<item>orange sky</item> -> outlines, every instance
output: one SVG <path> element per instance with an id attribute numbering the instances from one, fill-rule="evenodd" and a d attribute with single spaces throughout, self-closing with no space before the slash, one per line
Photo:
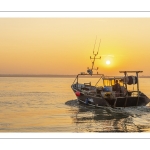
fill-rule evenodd
<path id="1" fill-rule="evenodd" d="M 98 48 L 99 39 L 101 39 L 101 43 L 99 53 L 102 57 L 102 59 L 95 62 L 95 67 L 99 67 L 99 73 L 103 73 L 107 75 L 119 75 L 119 70 L 142 70 L 144 75 L 150 75 L 150 71 L 149 66 L 150 60 L 150 18 L 40 18 L 0 18 L 0 74 L 76 74 L 82 72 L 86 72 L 87 67 L 91 67 L 91 60 L 89 59 L 92 54 L 96 36 L 97 36 L 97 41 L 95 51 L 96 52 Z M 110 60 L 110 64 L 106 65 L 106 60 Z"/>

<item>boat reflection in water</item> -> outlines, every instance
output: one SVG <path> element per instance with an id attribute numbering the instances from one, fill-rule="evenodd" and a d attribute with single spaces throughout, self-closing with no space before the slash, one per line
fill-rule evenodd
<path id="1" fill-rule="evenodd" d="M 150 111 L 150 108 L 145 107 L 127 108 L 118 109 L 102 108 L 101 109 L 95 108 L 88 106 L 82 105 L 77 103 L 77 100 L 74 100 L 66 102 L 66 104 L 71 106 L 70 111 L 72 120 L 75 125 L 75 132 L 141 132 L 150 131 L 150 125 L 147 123 L 150 121 L 148 118 L 148 113 L 145 113 Z M 141 120 L 142 120 L 145 119 L 143 123 L 144 124 L 141 124 Z"/>

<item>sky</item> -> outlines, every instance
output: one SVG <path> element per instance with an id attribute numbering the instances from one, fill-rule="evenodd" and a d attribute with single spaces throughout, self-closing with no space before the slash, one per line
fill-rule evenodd
<path id="1" fill-rule="evenodd" d="M 0 74 L 47 74 L 70 75 L 75 75 L 81 72 L 87 72 L 87 67 L 91 68 L 92 64 L 92 60 L 90 60 L 90 56 L 93 57 L 93 49 L 95 54 L 99 49 L 98 57 L 101 56 L 101 59 L 96 59 L 94 68 L 99 67 L 98 72 L 107 75 L 120 75 L 118 71 L 129 70 L 140 70 L 144 72 L 140 75 L 150 75 L 149 63 L 150 55 L 150 18 L 0 18 Z M 100 42 L 100 47 L 98 50 L 99 44 Z"/>

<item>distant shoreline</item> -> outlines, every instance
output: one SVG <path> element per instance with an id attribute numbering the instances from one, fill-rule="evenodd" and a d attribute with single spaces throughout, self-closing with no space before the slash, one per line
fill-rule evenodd
<path id="1" fill-rule="evenodd" d="M 74 78 L 78 75 L 48 75 L 50 74 L 45 75 L 41 74 L 42 75 L 28 74 L 0 74 L 0 77 L 53 77 L 60 78 L 58 77 L 65 78 Z M 150 76 L 139 76 L 139 78 L 150 78 Z M 86 77 L 90 77 L 88 76 L 83 76 Z M 107 77 L 109 77 L 108 75 Z"/>

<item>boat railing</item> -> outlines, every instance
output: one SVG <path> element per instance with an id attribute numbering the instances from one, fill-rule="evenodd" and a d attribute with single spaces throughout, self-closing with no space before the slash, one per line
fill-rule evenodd
<path id="1" fill-rule="evenodd" d="M 92 77 L 96 76 L 100 76 L 100 78 L 96 84 L 97 86 L 97 84 L 104 75 L 105 74 L 92 74 L 92 76 L 88 74 L 86 74 L 80 73 L 82 74 L 78 74 L 72 84 L 72 85 L 76 82 L 78 88 L 78 80 L 79 76 L 88 76 Z M 85 84 L 86 84 L 86 83 L 85 82 Z"/>

